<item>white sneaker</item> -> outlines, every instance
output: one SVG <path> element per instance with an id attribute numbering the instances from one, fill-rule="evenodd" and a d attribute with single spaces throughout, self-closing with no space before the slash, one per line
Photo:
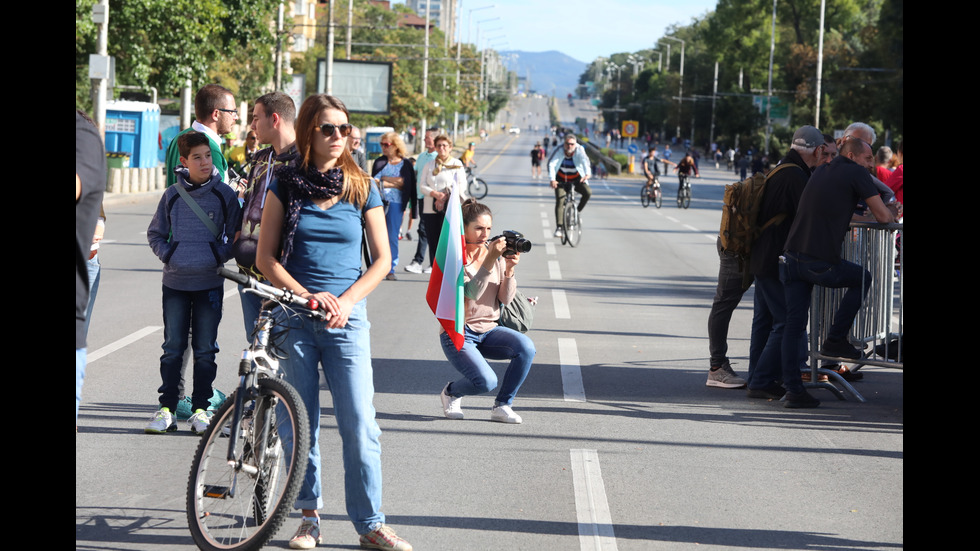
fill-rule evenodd
<path id="1" fill-rule="evenodd" d="M 561 238 L 563 234 L 562 230 L 560 227 L 556 229 L 554 233 L 554 237 L 559 238 Z"/>
<path id="2" fill-rule="evenodd" d="M 161 407 L 154 415 L 149 424 L 145 427 L 144 432 L 150 434 L 163 434 L 169 432 L 173 432 L 177 430 L 177 425 L 168 407 Z"/>
<path id="3" fill-rule="evenodd" d="M 203 435 L 210 425 L 210 418 L 205 410 L 198 409 L 189 419 L 191 430 L 194 434 Z"/>
<path id="4" fill-rule="evenodd" d="M 414 261 L 408 265 L 404 267 L 404 270 L 411 273 L 420 274 L 424 271 L 420 263 Z"/>
<path id="5" fill-rule="evenodd" d="M 464 415 L 461 409 L 461 397 L 455 397 L 448 395 L 446 391 L 448 388 L 450 383 L 448 383 L 441 392 L 440 397 L 444 414 L 448 419 L 463 419 Z"/>
<path id="6" fill-rule="evenodd" d="M 505 405 L 500 405 L 492 407 L 490 421 L 503 423 L 516 424 L 522 423 L 522 418 L 512 410 L 511 406 Z"/>
<path id="7" fill-rule="evenodd" d="M 424 268 L 422 273 L 426 274 L 430 274 L 432 271 L 432 267 L 430 266 L 425 268 Z"/>
<path id="8" fill-rule="evenodd" d="M 289 547 L 293 549 L 313 549 L 318 544 L 322 543 L 322 539 L 318 522 L 304 518 L 299 528 L 289 542 Z"/>

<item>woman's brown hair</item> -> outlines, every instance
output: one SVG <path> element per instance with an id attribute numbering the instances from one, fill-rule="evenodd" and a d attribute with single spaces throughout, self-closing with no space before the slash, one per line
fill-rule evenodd
<path id="1" fill-rule="evenodd" d="M 343 112 L 349 122 L 349 113 L 343 102 L 336 97 L 324 94 L 316 94 L 309 97 L 303 102 L 296 120 L 296 144 L 300 159 L 299 165 L 305 169 L 309 168 L 312 155 L 312 143 L 316 132 L 321 132 L 317 123 L 322 110 L 334 109 Z M 370 180 L 354 159 L 346 145 L 337 162 L 338 167 L 342 169 L 344 177 L 341 199 L 362 208 L 367 201 L 370 191 Z"/>

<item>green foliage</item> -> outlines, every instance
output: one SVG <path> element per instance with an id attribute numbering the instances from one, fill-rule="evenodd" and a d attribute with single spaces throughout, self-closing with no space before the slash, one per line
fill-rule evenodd
<path id="1" fill-rule="evenodd" d="M 618 74 L 603 69 L 610 63 L 625 65 L 630 54 L 618 53 L 593 61 L 581 76 L 579 82 L 596 81 L 607 127 L 626 118 L 639 120 L 641 131 L 667 128 L 669 137 L 679 125 L 683 139 L 695 135 L 696 146 L 706 146 L 714 118 L 714 139 L 718 143 L 763 146 L 765 117 L 752 103 L 752 96 L 765 95 L 768 86 L 770 41 L 772 34 L 772 0 L 718 0 L 715 10 L 687 25 L 668 28 L 667 34 L 685 41 L 683 105 L 679 107 L 678 101 L 681 43 L 662 39 L 657 45 L 670 69 L 663 75 L 656 70 L 657 55 L 645 49 L 631 55 L 646 60 L 643 71 L 634 79 L 631 67 Z M 901 135 L 903 122 L 903 0 L 827 0 L 823 51 L 820 126 L 829 133 L 854 121 L 864 121 L 879 129 Z M 777 6 L 772 87 L 775 95 L 790 106 L 789 128 L 776 128 L 772 143 L 786 151 L 781 135 L 815 120 L 820 0 L 781 0 Z M 712 114 L 711 99 L 718 62 L 718 97 Z M 618 114 L 608 110 L 617 103 L 627 111 Z M 669 60 L 665 48 L 670 45 Z"/>
<path id="2" fill-rule="evenodd" d="M 162 97 L 176 96 L 189 80 L 192 90 L 214 81 L 234 91 L 236 98 L 253 98 L 268 89 L 273 70 L 275 38 L 274 20 L 278 4 L 277 0 L 109 0 L 108 54 L 116 59 L 116 80 L 118 84 L 156 87 Z M 76 106 L 80 103 L 90 85 L 87 76 L 88 55 L 95 50 L 96 28 L 90 21 L 90 12 L 95 0 L 76 0 Z"/>

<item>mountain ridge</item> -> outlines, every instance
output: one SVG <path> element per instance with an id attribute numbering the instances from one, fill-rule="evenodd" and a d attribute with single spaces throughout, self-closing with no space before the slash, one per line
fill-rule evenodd
<path id="1" fill-rule="evenodd" d="M 555 95 L 561 97 L 574 92 L 578 84 L 579 78 L 586 68 L 587 64 L 557 50 L 551 50 L 540 52 L 532 52 L 517 50 L 500 51 L 501 56 L 517 55 L 516 60 L 507 60 L 505 64 L 509 70 L 513 71 L 522 79 L 527 78 L 529 72 L 531 83 L 530 90 L 542 94 L 549 95 L 554 91 Z"/>

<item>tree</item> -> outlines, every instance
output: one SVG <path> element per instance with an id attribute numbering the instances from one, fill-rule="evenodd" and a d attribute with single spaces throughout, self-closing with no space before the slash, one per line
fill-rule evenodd
<path id="1" fill-rule="evenodd" d="M 255 97 L 268 88 L 273 69 L 273 50 L 275 39 L 273 23 L 278 4 L 277 0 L 110 0 L 108 53 L 116 60 L 116 79 L 119 84 L 156 87 L 163 96 L 176 96 L 189 80 L 192 90 L 212 81 L 222 84 L 241 97 Z M 76 0 L 76 105 L 88 105 L 83 100 L 90 85 L 87 75 L 87 57 L 95 48 L 95 26 L 88 21 L 94 0 Z"/>

